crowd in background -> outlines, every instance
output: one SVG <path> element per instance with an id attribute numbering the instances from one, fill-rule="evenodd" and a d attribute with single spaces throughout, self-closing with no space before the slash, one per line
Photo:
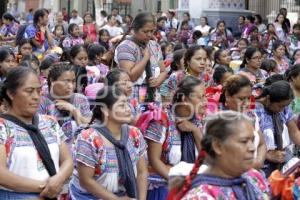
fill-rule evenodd
<path id="1" fill-rule="evenodd" d="M 289 195 L 287 199 L 300 198 L 298 174 L 293 172 L 297 162 L 288 164 L 299 156 L 300 134 L 300 22 L 291 25 L 285 8 L 281 8 L 274 22 L 265 25 L 260 14 L 239 17 L 236 22 L 239 29 L 231 30 L 224 21 L 218 21 L 215 26 L 209 26 L 207 16 L 200 17 L 200 24 L 193 23 L 188 12 L 184 13 L 182 20 L 178 20 L 174 9 L 155 15 L 142 12 L 135 16 L 127 15 L 122 17 L 114 7 L 110 15 L 101 10 L 101 17 L 96 23 L 93 15 L 87 11 L 82 18 L 75 9 L 69 18 L 65 9 L 55 14 L 46 9 L 29 10 L 25 24 L 20 24 L 17 12 L 3 14 L 0 32 L 0 78 L 1 82 L 0 99 L 0 199 L 34 199 L 39 198 L 80 199 L 146 199 L 150 200 L 179 199 L 270 199 L 279 195 Z M 279 180 L 285 180 L 288 171 L 294 177 L 287 194 Z"/>

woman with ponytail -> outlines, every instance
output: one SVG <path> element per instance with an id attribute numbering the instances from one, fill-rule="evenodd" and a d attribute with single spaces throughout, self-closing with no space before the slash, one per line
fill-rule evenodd
<path id="1" fill-rule="evenodd" d="M 131 115 L 126 96 L 122 91 L 114 87 L 105 87 L 97 93 L 96 106 L 93 111 L 93 116 L 88 128 L 82 131 L 78 137 L 75 150 L 76 168 L 70 184 L 70 195 L 72 199 L 89 200 L 109 199 L 112 200 L 127 200 L 134 199 L 145 200 L 147 192 L 147 171 L 145 159 L 145 155 L 147 146 L 142 135 L 138 129 L 127 124 L 130 123 Z"/>
<path id="2" fill-rule="evenodd" d="M 159 120 L 154 119 L 150 121 L 148 125 L 143 132 L 148 144 L 149 175 L 148 182 L 149 182 L 147 200 L 163 200 L 166 198 L 168 191 L 167 185 L 169 169 L 182 161 L 190 163 L 194 163 L 196 159 L 196 156 L 200 149 L 200 143 L 202 136 L 201 127 L 202 129 L 201 116 L 204 111 L 204 105 L 206 102 L 204 84 L 198 79 L 192 76 L 186 76 L 178 86 L 178 88 L 173 98 L 173 106 L 164 109 Z"/>
<path id="3" fill-rule="evenodd" d="M 210 199 L 239 200 L 243 199 L 250 200 L 267 200 L 271 198 L 270 192 L 267 182 L 261 173 L 252 168 L 254 160 L 254 154 L 255 148 L 253 143 L 254 135 L 254 128 L 250 119 L 246 116 L 240 113 L 232 111 L 224 111 L 211 116 L 206 123 L 204 135 L 201 143 L 202 149 L 189 176 L 187 176 L 182 184 L 172 189 L 167 200 Z M 207 167 L 203 170 L 198 171 L 205 159 Z"/>
<path id="4" fill-rule="evenodd" d="M 139 13 L 135 18 L 132 23 L 132 27 L 133 35 L 119 44 L 116 49 L 115 54 L 115 60 L 119 67 L 125 69 L 128 73 L 132 82 L 134 82 L 133 93 L 133 98 L 137 99 L 141 103 L 146 102 L 153 102 L 157 100 L 156 95 L 156 90 L 163 82 L 167 77 L 168 73 L 165 69 L 163 62 L 163 58 L 160 46 L 157 42 L 153 40 L 155 28 L 155 22 L 153 16 L 149 13 Z"/>
<path id="5" fill-rule="evenodd" d="M 263 170 L 268 178 L 273 170 L 281 169 L 283 165 L 293 157 L 294 153 L 294 145 L 300 145 L 300 132 L 296 124 L 296 120 L 291 109 L 289 105 L 290 105 L 294 97 L 293 91 L 288 82 L 281 80 L 272 83 L 268 86 L 264 86 L 262 93 L 258 98 L 261 102 L 256 104 L 256 113 L 259 118 L 259 125 L 264 137 L 267 148 L 266 160 L 263 169 Z"/>
<path id="6" fill-rule="evenodd" d="M 64 182 L 72 175 L 73 165 L 72 159 L 65 142 L 65 137 L 57 121 L 52 117 L 38 114 L 37 111 L 40 101 L 41 84 L 36 73 L 30 68 L 21 67 L 10 70 L 1 88 L 0 97 L 1 102 L 5 101 L 9 105 L 6 113 L 0 115 L 0 154 L 1 158 L 0 171 L 0 199 L 43 199 L 47 200 L 52 199 L 57 199 L 63 187 Z"/>

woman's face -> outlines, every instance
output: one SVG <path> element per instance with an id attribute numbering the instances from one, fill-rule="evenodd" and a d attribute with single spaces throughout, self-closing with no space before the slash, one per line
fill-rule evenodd
<path id="1" fill-rule="evenodd" d="M 252 94 L 251 85 L 240 88 L 240 89 L 237 93 L 231 96 L 227 93 L 229 92 L 225 92 L 226 100 L 226 104 L 228 109 L 239 112 L 243 112 L 249 109 L 250 103 L 250 98 Z"/>
<path id="2" fill-rule="evenodd" d="M 165 27 L 165 20 L 160 20 L 162 21 L 159 21 L 157 25 L 159 26 L 157 27 L 163 27 L 161 28 Z"/>
<path id="3" fill-rule="evenodd" d="M 58 26 L 55 31 L 55 35 L 58 37 L 62 36 L 63 34 L 63 27 L 59 26 Z"/>
<path id="4" fill-rule="evenodd" d="M 247 64 L 248 67 L 256 69 L 259 69 L 262 63 L 262 56 L 260 52 L 258 51 L 256 51 L 248 61 Z"/>
<path id="5" fill-rule="evenodd" d="M 285 107 L 286 107 L 290 104 L 292 100 L 285 100 L 278 102 L 270 102 L 268 99 L 268 103 L 267 108 L 271 111 L 275 113 L 278 113 L 283 111 Z"/>
<path id="6" fill-rule="evenodd" d="M 248 170 L 252 168 L 254 161 L 254 157 L 255 147 L 253 142 L 254 140 L 254 129 L 252 123 L 248 121 L 244 120 L 231 124 L 230 128 L 232 132 L 230 136 L 223 141 L 217 140 L 218 145 L 213 145 L 215 149 L 214 150 L 216 153 L 215 164 L 220 168 L 228 175 L 234 177 L 238 177 Z"/>
<path id="7" fill-rule="evenodd" d="M 292 77 L 292 83 L 293 87 L 297 89 L 297 90 L 300 89 L 300 75 L 299 75 L 295 77 Z"/>
<path id="8" fill-rule="evenodd" d="M 2 75 L 6 75 L 9 71 L 15 67 L 16 67 L 16 63 L 15 58 L 11 55 L 10 55 L 2 62 L 0 62 L 0 70 L 2 74 Z"/>
<path id="9" fill-rule="evenodd" d="M 57 80 L 51 80 L 51 78 L 50 77 L 51 85 L 50 92 L 52 97 L 56 99 L 67 99 L 71 97 L 71 95 L 73 95 L 75 89 L 76 83 L 75 73 L 72 71 L 66 71 L 60 75 Z"/>
<path id="10" fill-rule="evenodd" d="M 295 53 L 294 58 L 295 62 L 296 60 L 300 59 L 300 50 L 299 50 Z"/>
<path id="11" fill-rule="evenodd" d="M 254 37 L 258 36 L 258 30 L 253 30 L 255 31 L 251 32 L 250 37 L 253 36 Z"/>
<path id="12" fill-rule="evenodd" d="M 247 48 L 247 43 L 243 40 L 241 40 L 240 42 L 239 40 L 238 47 L 240 51 Z"/>
<path id="13" fill-rule="evenodd" d="M 256 40 L 252 40 L 250 44 L 251 44 L 252 47 L 257 48 L 259 47 L 259 43 L 258 40 L 254 39 Z"/>
<path id="14" fill-rule="evenodd" d="M 129 97 L 130 96 L 132 92 L 132 88 L 133 84 L 131 80 L 130 79 L 130 78 L 127 73 L 121 73 L 120 78 L 119 76 L 119 80 L 116 84 L 116 86 L 122 90 L 127 97 Z"/>
<path id="15" fill-rule="evenodd" d="M 125 17 L 125 22 L 128 23 L 130 23 L 131 22 L 131 18 L 128 16 Z"/>
<path id="16" fill-rule="evenodd" d="M 41 20 L 40 18 L 40 23 L 45 26 L 49 25 L 48 24 L 48 15 L 46 12 L 44 16 Z"/>
<path id="17" fill-rule="evenodd" d="M 58 13 L 56 16 L 56 21 L 60 23 L 64 22 L 63 21 L 63 14 L 62 13 Z"/>
<path id="18" fill-rule="evenodd" d="M 242 23 L 243 25 L 245 21 L 243 17 L 239 17 L 238 21 L 241 26 Z"/>
<path id="19" fill-rule="evenodd" d="M 79 26 L 75 25 L 77 26 L 73 27 L 73 29 L 71 35 L 74 37 L 79 37 L 80 35 L 80 31 Z"/>
<path id="20" fill-rule="evenodd" d="M 90 14 L 87 14 L 84 18 L 85 22 L 87 23 L 91 23 L 92 22 L 92 18 Z"/>
<path id="21" fill-rule="evenodd" d="M 168 55 L 172 54 L 173 52 L 173 46 L 171 44 L 169 45 L 165 48 L 165 54 Z"/>
<path id="22" fill-rule="evenodd" d="M 135 32 L 135 36 L 137 40 L 144 43 L 148 43 L 153 37 L 153 34 L 155 30 L 155 26 L 154 23 L 150 22 L 147 22 L 142 28 Z"/>
<path id="23" fill-rule="evenodd" d="M 202 17 L 200 20 L 200 24 L 201 26 L 205 26 L 207 24 L 206 19 Z"/>
<path id="24" fill-rule="evenodd" d="M 281 24 L 283 24 L 284 20 L 284 16 L 283 15 L 279 15 L 277 18 L 278 22 Z"/>
<path id="25" fill-rule="evenodd" d="M 224 31 L 225 33 L 225 24 L 224 23 L 220 23 L 218 26 L 218 30 L 223 33 Z"/>
<path id="26" fill-rule="evenodd" d="M 194 114 L 199 115 L 201 115 L 205 113 L 205 108 L 207 101 L 205 95 L 205 88 L 204 84 L 200 84 L 196 86 L 195 86 L 192 93 L 187 97 L 185 98 L 185 102 L 189 104 L 192 108 L 194 110 Z"/>
<path id="27" fill-rule="evenodd" d="M 128 103 L 127 98 L 125 95 L 121 95 L 114 105 L 113 105 L 111 109 L 109 109 L 108 114 L 108 120 L 110 120 L 119 123 L 119 124 L 130 123 L 131 119 L 131 111 Z"/>
<path id="28" fill-rule="evenodd" d="M 268 31 L 272 33 L 276 32 L 275 31 L 275 27 L 273 25 L 269 25 L 268 27 Z"/>
<path id="29" fill-rule="evenodd" d="M 218 59 L 219 64 L 229 66 L 229 65 L 231 61 L 231 57 L 229 51 L 225 50 L 220 54 L 219 61 Z"/>
<path id="30" fill-rule="evenodd" d="M 182 30 L 188 30 L 189 28 L 188 24 L 186 23 L 182 26 Z"/>
<path id="31" fill-rule="evenodd" d="M 78 65 L 82 67 L 86 67 L 88 63 L 88 56 L 86 51 L 83 50 L 79 52 L 72 61 L 74 65 Z"/>
<path id="32" fill-rule="evenodd" d="M 285 55 L 286 51 L 285 53 L 285 47 L 282 45 L 280 45 L 276 50 L 275 48 L 274 55 L 275 56 L 279 58 L 281 58 Z"/>
<path id="33" fill-rule="evenodd" d="M 104 42 L 108 42 L 110 37 L 108 33 L 107 32 L 103 32 L 101 36 L 100 35 L 100 40 Z"/>
<path id="34" fill-rule="evenodd" d="M 22 56 L 29 55 L 32 53 L 32 45 L 30 43 L 27 43 L 23 44 L 20 48 L 20 52 Z"/>
<path id="35" fill-rule="evenodd" d="M 189 21 L 189 18 L 187 14 L 184 14 L 183 17 L 183 21 Z"/>
<path id="36" fill-rule="evenodd" d="M 15 94 L 11 94 L 8 92 L 9 97 L 12 101 L 12 109 L 18 109 L 18 112 L 25 117 L 32 117 L 37 111 L 39 107 L 41 94 L 41 85 L 38 76 L 30 72 L 24 80 L 23 84 L 16 90 Z"/>
<path id="37" fill-rule="evenodd" d="M 188 64 L 189 64 L 189 70 L 190 70 L 192 74 L 199 75 L 205 71 L 206 67 L 207 58 L 207 54 L 205 50 L 201 49 L 197 50 L 191 58 L 191 59 Z"/>

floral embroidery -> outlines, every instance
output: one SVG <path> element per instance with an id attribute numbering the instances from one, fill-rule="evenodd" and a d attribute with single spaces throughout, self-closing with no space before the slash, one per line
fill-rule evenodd
<path id="1" fill-rule="evenodd" d="M 139 138 L 139 134 L 137 130 L 135 129 L 131 129 L 130 131 L 130 135 L 133 137 L 134 145 L 135 148 L 139 148 L 140 142 Z"/>

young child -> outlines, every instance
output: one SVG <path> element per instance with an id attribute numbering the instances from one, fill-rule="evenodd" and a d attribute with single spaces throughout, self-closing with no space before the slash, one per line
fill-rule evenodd
<path id="1" fill-rule="evenodd" d="M 86 67 L 88 78 L 88 84 L 91 84 L 99 82 L 103 82 L 109 71 L 109 67 L 101 62 L 101 59 L 105 51 L 105 48 L 98 44 L 92 44 L 88 49 L 88 56 L 89 62 L 87 67 Z"/>
<path id="2" fill-rule="evenodd" d="M 62 44 L 63 48 L 70 48 L 74 46 L 75 45 L 77 45 L 84 44 L 84 40 L 80 37 L 80 30 L 78 25 L 76 24 L 70 24 L 68 30 L 69 35 L 63 40 Z"/>
<path id="3" fill-rule="evenodd" d="M 53 42 L 54 46 L 61 46 L 61 44 L 65 36 L 64 28 L 63 25 L 56 25 L 53 32 Z"/>

